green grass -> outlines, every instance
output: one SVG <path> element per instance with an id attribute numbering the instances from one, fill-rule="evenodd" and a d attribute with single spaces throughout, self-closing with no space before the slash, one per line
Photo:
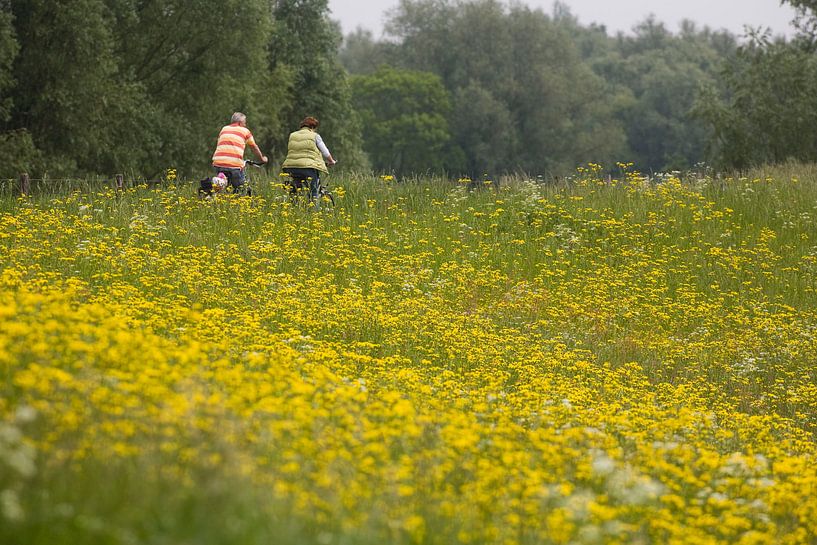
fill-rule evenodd
<path id="1" fill-rule="evenodd" d="M 0 197 L 0 215 L 9 236 L 0 237 L 0 272 L 15 275 L 34 292 L 80 284 L 69 304 L 101 302 L 106 312 L 120 313 L 116 334 L 137 323 L 140 335 L 178 347 L 180 355 L 206 345 L 208 365 L 226 361 L 242 372 L 264 371 L 253 355 L 293 349 L 304 377 L 312 381 L 309 355 L 330 358 L 344 385 L 366 384 L 374 406 L 382 392 L 401 391 L 420 411 L 423 405 L 451 397 L 466 414 L 485 403 L 486 394 L 512 397 L 530 386 L 524 380 L 545 372 L 551 388 L 573 384 L 594 390 L 606 408 L 616 407 L 613 382 L 621 381 L 645 397 L 676 400 L 679 414 L 690 409 L 672 395 L 687 388 L 703 422 L 717 413 L 753 417 L 758 437 L 741 437 L 723 420 L 708 428 L 674 430 L 666 440 L 703 452 L 708 446 L 726 455 L 765 452 L 766 444 L 795 438 L 812 445 L 817 430 L 817 168 L 809 165 L 762 168 L 743 176 L 648 180 L 634 175 L 607 183 L 601 176 L 572 179 L 558 184 L 540 184 L 519 177 L 503 180 L 499 188 L 469 192 L 463 185 L 442 179 L 418 178 L 396 183 L 361 174 L 333 174 L 338 207 L 330 211 L 290 203 L 275 177 L 257 176 L 255 198 L 218 197 L 212 201 L 199 201 L 192 182 L 149 189 L 142 185 L 117 194 L 111 187 Z M 54 462 L 47 453 L 37 460 L 38 471 L 31 479 L 0 476 L 0 490 L 12 490 L 27 516 L 0 536 L 25 543 L 151 544 L 304 543 L 322 545 L 384 543 L 449 543 L 458 540 L 459 523 L 417 508 L 426 521 L 435 521 L 425 539 L 409 537 L 373 503 L 367 524 L 355 527 L 360 512 L 321 521 L 315 512 L 296 508 L 298 501 L 257 485 L 241 466 L 250 454 L 262 456 L 272 468 L 279 462 L 277 448 L 258 439 L 251 454 L 235 450 L 220 434 L 255 423 L 225 418 L 217 429 L 191 435 L 198 460 L 154 450 L 121 459 Z M 501 416 L 519 410 L 513 423 L 528 432 L 550 411 L 570 413 L 564 396 L 533 407 L 506 407 L 477 417 L 501 421 Z M 22 387 L 12 377 L 30 364 L 44 364 L 35 357 L 0 369 L 7 401 L 0 402 L 0 413 L 9 417 Z M 331 414 L 306 435 L 326 449 L 345 413 Z M 636 466 L 637 434 L 622 434 L 609 452 Z M 696 493 L 724 484 L 697 474 L 684 484 L 696 507 Z M 194 313 L 216 315 L 223 332 L 195 331 Z M 53 326 L 52 337 L 31 337 L 32 352 L 58 344 L 63 333 Z M 0 471 L 21 445 L 0 435 Z M 92 357 L 75 346 L 95 342 L 92 332 L 64 348 L 71 358 Z M 98 369 L 77 378 L 104 386 L 117 382 Z M 574 429 L 593 427 L 593 398 Z M 23 437 L 47 437 L 49 430 L 22 423 Z M 589 454 L 583 444 L 558 453 L 571 460 Z M 210 393 L 229 389 L 231 374 L 204 389 Z M 639 412 L 637 399 L 626 398 L 615 410 Z M 667 422 L 648 421 L 641 433 L 647 438 Z M 466 482 L 471 474 L 451 470 L 451 482 Z M 800 519 L 774 520 L 787 530 L 803 523 Z M 672 414 L 672 408 L 655 401 L 648 409 Z M 1 337 L 0 356 L 18 337 Z M 425 380 L 406 386 L 404 377 L 423 376 Z M 396 458 L 416 445 L 395 446 Z M 217 453 L 222 461 L 214 466 L 203 460 Z M 310 398 L 312 412 L 329 410 Z M 444 443 L 430 432 L 426 444 Z M 301 346 L 317 344 L 318 356 Z"/>

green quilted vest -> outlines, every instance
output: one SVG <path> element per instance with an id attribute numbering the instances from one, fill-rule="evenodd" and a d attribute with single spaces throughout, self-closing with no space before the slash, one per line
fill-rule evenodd
<path id="1" fill-rule="evenodd" d="M 287 156 L 281 168 L 310 168 L 319 170 L 325 173 L 328 173 L 327 167 L 315 141 L 316 137 L 316 133 L 310 129 L 305 127 L 295 132 L 291 133 L 289 139 Z"/>

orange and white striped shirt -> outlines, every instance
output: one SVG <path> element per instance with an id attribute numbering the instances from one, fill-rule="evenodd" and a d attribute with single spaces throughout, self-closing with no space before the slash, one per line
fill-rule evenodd
<path id="1" fill-rule="evenodd" d="M 217 147 L 212 159 L 213 167 L 232 168 L 244 168 L 244 153 L 246 145 L 255 146 L 256 144 L 250 130 L 237 123 L 225 126 L 221 130 L 218 139 Z"/>

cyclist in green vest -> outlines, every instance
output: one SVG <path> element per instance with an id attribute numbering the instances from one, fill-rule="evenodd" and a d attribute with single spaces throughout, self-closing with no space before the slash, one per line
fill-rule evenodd
<path id="1" fill-rule="evenodd" d="M 318 195 L 321 173 L 328 173 L 327 165 L 333 165 L 337 162 L 332 156 L 320 135 L 316 131 L 319 124 L 317 118 L 309 116 L 301 121 L 299 130 L 290 134 L 289 138 L 287 155 L 282 167 L 283 172 L 290 175 L 295 183 L 290 189 L 293 194 L 299 188 L 308 184 L 312 200 L 316 200 Z"/>

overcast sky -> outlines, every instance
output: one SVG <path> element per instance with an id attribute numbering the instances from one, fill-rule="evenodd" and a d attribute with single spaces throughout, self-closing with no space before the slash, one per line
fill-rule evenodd
<path id="1" fill-rule="evenodd" d="M 628 31 L 637 23 L 643 20 L 650 14 L 654 14 L 658 20 L 664 22 L 669 30 L 676 31 L 681 20 L 690 19 L 701 25 L 707 25 L 715 29 L 725 28 L 738 35 L 744 34 L 744 25 L 768 27 L 776 34 L 791 34 L 790 22 L 795 11 L 787 5 L 782 7 L 779 0 L 563 0 L 584 26 L 593 22 L 605 24 L 611 34 L 617 31 Z M 398 4 L 398 0 L 328 0 L 333 19 L 340 20 L 344 33 L 352 32 L 358 26 L 370 29 L 379 38 L 385 12 Z M 549 14 L 552 10 L 553 0 L 527 0 L 522 2 L 534 8 L 540 8 Z"/>

